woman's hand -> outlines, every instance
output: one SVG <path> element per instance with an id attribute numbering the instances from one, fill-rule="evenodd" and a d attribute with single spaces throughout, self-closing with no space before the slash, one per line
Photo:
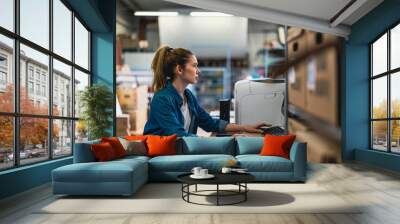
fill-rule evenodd
<path id="1" fill-rule="evenodd" d="M 226 126 L 224 131 L 227 132 L 236 132 L 259 133 L 263 133 L 263 130 L 259 129 L 263 126 L 271 126 L 270 124 L 262 123 L 260 123 L 252 125 L 242 125 L 230 123 Z M 241 133 L 237 133 L 235 134 L 239 134 Z"/>
<path id="2" fill-rule="evenodd" d="M 259 124 L 249 125 L 241 125 L 242 127 L 242 131 L 246 132 L 255 133 L 263 133 L 263 130 L 260 129 L 261 127 L 266 126 L 271 126 L 270 124 L 262 123 L 257 123 Z"/>

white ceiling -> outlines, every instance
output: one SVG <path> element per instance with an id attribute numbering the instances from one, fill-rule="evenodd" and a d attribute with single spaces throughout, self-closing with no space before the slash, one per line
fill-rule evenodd
<path id="1" fill-rule="evenodd" d="M 310 17 L 327 20 L 331 19 L 337 12 L 347 4 L 351 0 L 266 0 L 251 0 L 247 1 L 239 0 L 225 0 L 229 2 L 244 3 L 257 7 L 260 7 L 272 9 Z"/>
<path id="2" fill-rule="evenodd" d="M 384 0 L 293 0 L 205 0 L 164 0 L 166 1 L 198 8 L 232 14 L 236 16 L 240 16 L 267 22 L 298 27 L 319 32 L 332 34 L 345 37 L 349 35 L 351 25 L 382 2 Z M 340 12 L 350 2 L 351 6 L 344 10 L 341 15 L 334 20 L 336 14 Z"/>

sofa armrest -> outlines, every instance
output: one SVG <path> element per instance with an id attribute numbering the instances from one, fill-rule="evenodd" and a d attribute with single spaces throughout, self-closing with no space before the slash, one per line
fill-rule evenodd
<path id="1" fill-rule="evenodd" d="M 292 146 L 290 152 L 290 159 L 293 163 L 294 167 L 293 176 L 295 181 L 305 181 L 306 179 L 307 165 L 307 143 L 295 141 Z"/>
<path id="2" fill-rule="evenodd" d="M 75 143 L 74 147 L 73 158 L 73 163 L 78 163 L 95 162 L 96 160 L 91 150 L 91 145 L 100 143 L 100 140 L 93 140 L 95 141 L 91 141 L 79 143 Z"/>

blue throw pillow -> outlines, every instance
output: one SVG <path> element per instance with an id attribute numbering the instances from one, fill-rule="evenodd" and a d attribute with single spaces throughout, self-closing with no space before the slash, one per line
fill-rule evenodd
<path id="1" fill-rule="evenodd" d="M 250 154 L 258 154 L 260 153 L 263 146 L 264 140 L 263 142 L 264 138 L 262 137 L 238 137 L 236 138 L 237 144 L 237 149 L 236 153 L 237 155 Z"/>
<path id="2" fill-rule="evenodd" d="M 234 138 L 230 137 L 183 137 L 181 146 L 182 154 L 188 154 L 192 155 L 199 154 L 219 154 L 234 155 L 235 149 Z"/>

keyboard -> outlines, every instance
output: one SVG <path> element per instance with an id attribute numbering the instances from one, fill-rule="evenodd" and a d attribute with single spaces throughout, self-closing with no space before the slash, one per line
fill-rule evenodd
<path id="1" fill-rule="evenodd" d="M 264 134 L 275 135 L 279 136 L 281 135 L 285 135 L 285 130 L 278 126 L 272 126 L 270 127 L 262 127 L 259 129 L 263 130 Z"/>

